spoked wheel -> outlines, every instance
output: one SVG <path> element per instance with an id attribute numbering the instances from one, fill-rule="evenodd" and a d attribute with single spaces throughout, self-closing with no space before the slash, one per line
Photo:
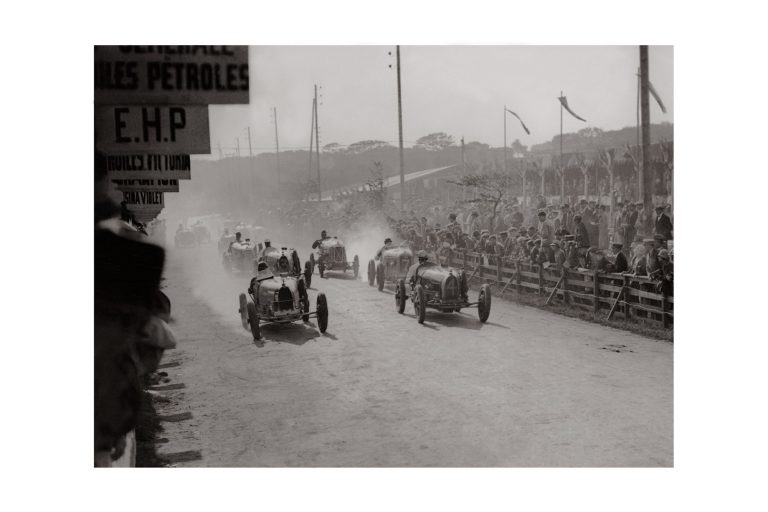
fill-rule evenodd
<path id="1" fill-rule="evenodd" d="M 297 286 L 299 297 L 300 302 L 303 314 L 302 319 L 305 323 L 309 321 L 309 301 L 307 289 L 305 283 L 301 280 L 299 280 Z"/>
<path id="2" fill-rule="evenodd" d="M 426 308 L 425 295 L 424 289 L 422 285 L 418 284 L 415 289 L 414 304 L 414 309 L 417 316 L 418 323 L 423 324 L 425 319 Z"/>
<path id="3" fill-rule="evenodd" d="M 316 263 L 314 255 L 314 253 L 310 253 L 309 261 L 313 269 Z"/>
<path id="4" fill-rule="evenodd" d="M 479 293 L 478 302 L 478 315 L 481 322 L 485 323 L 489 317 L 491 306 L 491 292 L 489 284 L 484 284 L 481 288 Z"/>
<path id="5" fill-rule="evenodd" d="M 239 311 L 241 318 L 241 322 L 244 329 L 248 330 L 249 328 L 248 320 L 247 301 L 246 294 L 242 292 L 239 296 Z"/>
<path id="6" fill-rule="evenodd" d="M 468 301 L 468 290 L 469 290 L 466 273 L 462 270 L 460 273 L 460 291 L 462 299 L 463 299 Z"/>
<path id="7" fill-rule="evenodd" d="M 321 333 L 325 333 L 327 328 L 328 322 L 328 311 L 327 300 L 325 294 L 321 292 L 317 297 L 317 310 L 318 328 Z"/>
<path id="8" fill-rule="evenodd" d="M 260 340 L 261 338 L 260 330 L 259 319 L 256 309 L 255 304 L 249 301 L 247 304 L 248 320 L 250 327 L 254 340 Z"/>
<path id="9" fill-rule="evenodd" d="M 313 268 L 310 261 L 309 263 L 309 261 L 305 263 L 305 267 L 304 276 L 307 288 L 310 288 L 312 279 Z"/>
<path id="10" fill-rule="evenodd" d="M 359 274 L 359 265 L 360 267 L 358 255 L 354 255 L 353 263 L 354 277 L 357 278 Z"/>
<path id="11" fill-rule="evenodd" d="M 374 286 L 376 273 L 376 266 L 374 260 L 369 260 L 368 269 L 368 282 L 369 286 Z"/>
<path id="12" fill-rule="evenodd" d="M 384 269 L 384 265 L 382 262 L 377 269 L 377 281 L 378 291 L 382 291 L 384 287 L 385 273 Z"/>
<path id="13" fill-rule="evenodd" d="M 405 284 L 404 279 L 399 279 L 397 285 L 395 293 L 395 298 L 396 308 L 399 314 L 404 314 L 405 305 L 407 298 Z"/>

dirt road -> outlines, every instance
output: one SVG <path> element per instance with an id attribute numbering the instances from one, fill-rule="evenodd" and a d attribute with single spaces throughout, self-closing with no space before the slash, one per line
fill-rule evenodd
<path id="1" fill-rule="evenodd" d="M 181 364 L 165 370 L 173 383 L 184 383 L 187 388 L 161 393 L 160 414 L 193 413 L 191 420 L 164 423 L 166 443 L 158 446 L 160 454 L 199 449 L 202 458 L 178 466 L 507 466 L 673 466 L 673 345 L 494 298 L 489 322 L 481 325 L 474 309 L 454 315 L 428 311 L 425 325 L 417 324 L 409 301 L 405 316 L 395 313 L 393 296 L 350 278 L 314 278 L 309 295 L 313 304 L 318 290 L 327 293 L 330 311 L 328 333 L 320 336 L 314 323 L 262 328 L 263 343 L 256 344 L 239 323 L 237 296 L 247 285 L 247 280 L 225 276 L 213 246 L 169 252 L 166 290 L 172 302 L 179 348 L 167 354 L 165 360 Z"/>

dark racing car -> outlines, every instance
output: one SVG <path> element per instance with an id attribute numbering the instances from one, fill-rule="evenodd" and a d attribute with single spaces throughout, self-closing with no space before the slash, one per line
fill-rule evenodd
<path id="1" fill-rule="evenodd" d="M 425 252 L 421 251 L 419 255 L 419 262 L 411 267 L 405 279 L 399 279 L 395 294 L 395 300 L 397 311 L 402 314 L 405 308 L 405 303 L 409 296 L 414 304 L 414 308 L 419 324 L 424 322 L 427 308 L 435 309 L 442 312 L 458 312 L 463 308 L 477 307 L 479 319 L 482 323 L 486 322 L 489 316 L 491 307 L 491 290 L 488 284 L 482 285 L 476 302 L 470 302 L 468 295 L 469 289 L 466 274 L 461 270 L 443 267 L 439 264 L 428 262 Z"/>

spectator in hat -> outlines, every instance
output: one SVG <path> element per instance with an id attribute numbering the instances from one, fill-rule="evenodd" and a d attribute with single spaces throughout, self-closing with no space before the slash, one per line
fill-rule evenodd
<path id="1" fill-rule="evenodd" d="M 582 221 L 582 216 L 578 214 L 574 216 L 575 237 L 577 244 L 579 248 L 590 248 L 590 240 L 588 231 L 586 226 Z"/>
<path id="2" fill-rule="evenodd" d="M 612 256 L 612 261 L 608 270 L 609 272 L 622 273 L 626 272 L 628 269 L 628 263 L 626 257 L 622 251 L 623 244 L 621 243 L 615 242 L 611 244 Z"/>
<path id="3" fill-rule="evenodd" d="M 539 235 L 547 244 L 554 239 L 554 226 L 551 221 L 547 220 L 547 212 L 544 210 L 539 210 L 537 215 L 538 217 L 538 224 L 537 231 Z"/>
<path id="4" fill-rule="evenodd" d="M 660 282 L 657 285 L 657 292 L 667 297 L 673 295 L 673 266 L 669 252 L 665 249 L 659 250 L 658 257 L 659 265 L 652 275 L 655 278 Z"/>
<path id="5" fill-rule="evenodd" d="M 664 212 L 665 208 L 664 206 L 657 206 L 655 209 L 656 214 L 655 223 L 655 228 L 654 233 L 662 236 L 666 240 L 672 239 L 673 226 L 670 217 Z"/>
<path id="6" fill-rule="evenodd" d="M 606 205 L 600 205 L 598 209 L 598 216 L 597 220 L 598 232 L 598 247 L 602 249 L 608 247 L 609 243 L 608 224 L 609 224 L 608 219 L 609 213 L 607 209 Z"/>
<path id="7" fill-rule="evenodd" d="M 550 261 L 558 268 L 563 267 L 566 261 L 566 253 L 562 250 L 560 242 L 554 241 L 549 244 L 552 248 L 552 255 Z"/>

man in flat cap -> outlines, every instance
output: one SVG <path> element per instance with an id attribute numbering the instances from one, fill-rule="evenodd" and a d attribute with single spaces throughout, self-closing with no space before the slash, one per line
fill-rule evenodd
<path id="1" fill-rule="evenodd" d="M 623 273 L 628 271 L 628 262 L 625 256 L 622 251 L 623 244 L 618 242 L 611 243 L 612 259 L 608 272 Z"/>

